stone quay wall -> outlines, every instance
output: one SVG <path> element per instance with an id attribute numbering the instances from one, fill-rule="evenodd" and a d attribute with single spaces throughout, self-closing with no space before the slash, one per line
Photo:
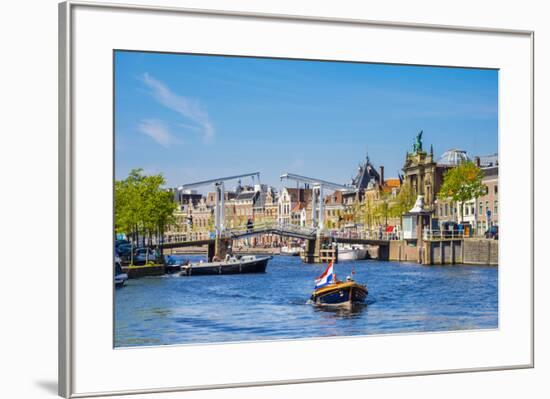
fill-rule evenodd
<path id="1" fill-rule="evenodd" d="M 399 261 L 418 262 L 419 256 L 419 248 L 416 246 L 412 246 L 408 244 L 405 240 L 397 240 L 393 241 L 390 241 L 389 250 L 389 261 Z"/>
<path id="2" fill-rule="evenodd" d="M 426 241 L 420 246 L 415 246 L 403 240 L 395 241 L 391 241 L 389 247 L 389 261 L 402 261 L 417 262 L 428 265 L 467 264 L 494 265 L 498 265 L 498 240 L 487 239 L 483 238 L 469 238 L 467 239 L 443 240 L 436 240 Z"/>
<path id="3" fill-rule="evenodd" d="M 490 239 L 468 239 L 464 241 L 464 263 L 471 264 L 498 265 L 499 259 L 499 241 Z"/>

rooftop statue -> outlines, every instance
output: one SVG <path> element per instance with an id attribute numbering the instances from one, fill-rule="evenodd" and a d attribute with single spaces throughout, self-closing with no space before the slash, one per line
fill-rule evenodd
<path id="1" fill-rule="evenodd" d="M 417 153 L 420 151 L 422 151 L 422 140 L 423 130 L 421 130 L 416 136 L 415 141 L 413 144 L 413 153 Z"/>

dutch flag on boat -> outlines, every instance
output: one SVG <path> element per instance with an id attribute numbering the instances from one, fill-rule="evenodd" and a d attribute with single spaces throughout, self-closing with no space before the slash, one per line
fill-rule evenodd
<path id="1" fill-rule="evenodd" d="M 318 277 L 315 281 L 315 287 L 316 289 L 332 283 L 334 282 L 333 262 L 331 261 L 326 269 L 321 276 Z"/>

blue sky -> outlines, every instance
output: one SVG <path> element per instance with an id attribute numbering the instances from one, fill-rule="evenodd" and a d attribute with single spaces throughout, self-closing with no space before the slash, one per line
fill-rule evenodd
<path id="1" fill-rule="evenodd" d="M 386 177 L 396 177 L 402 168 L 406 150 L 410 151 L 415 135 L 422 129 L 425 150 L 432 144 L 437 158 L 449 148 L 462 148 L 472 155 L 484 155 L 498 152 L 498 71 L 492 70 L 290 60 L 116 51 L 115 59 L 115 178 L 124 178 L 130 169 L 140 167 L 148 173 L 163 173 L 169 187 L 221 176 L 260 171 L 262 182 L 280 187 L 279 175 L 287 171 L 341 183 L 347 183 L 367 152 L 376 167 L 384 164 Z"/>

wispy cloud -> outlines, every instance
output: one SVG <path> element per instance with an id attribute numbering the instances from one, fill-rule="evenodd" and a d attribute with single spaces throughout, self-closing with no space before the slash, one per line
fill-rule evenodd
<path id="1" fill-rule="evenodd" d="M 154 119 L 146 119 L 141 121 L 138 125 L 138 131 L 150 137 L 159 144 L 167 148 L 171 145 L 177 143 L 181 141 L 171 133 L 169 129 L 162 121 Z"/>
<path id="2" fill-rule="evenodd" d="M 204 142 L 211 142 L 215 135 L 215 129 L 211 121 L 207 112 L 197 100 L 174 93 L 170 88 L 160 81 L 145 73 L 143 76 L 143 81 L 150 90 L 150 93 L 157 102 L 170 109 L 178 113 L 187 119 L 187 121 L 193 123 L 195 127 L 199 128 L 203 136 Z"/>

